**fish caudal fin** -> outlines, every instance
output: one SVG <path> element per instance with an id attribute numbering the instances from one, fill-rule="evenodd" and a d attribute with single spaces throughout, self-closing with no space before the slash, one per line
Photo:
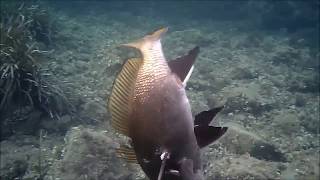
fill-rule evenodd
<path id="1" fill-rule="evenodd" d="M 219 127 L 209 126 L 209 125 L 214 118 L 224 107 L 225 106 L 220 106 L 215 108 L 214 108 L 207 111 L 204 111 L 200 113 L 195 116 L 194 125 L 194 131 L 197 141 L 199 147 L 202 148 L 210 144 L 218 139 L 223 135 L 225 134 L 228 128 L 226 127 Z"/>
<path id="2" fill-rule="evenodd" d="M 210 144 L 218 139 L 223 135 L 225 134 L 228 128 L 226 127 L 218 127 L 203 125 L 199 125 L 201 126 L 196 126 L 194 127 L 194 131 L 197 141 L 199 147 L 202 148 Z"/>
<path id="3" fill-rule="evenodd" d="M 225 106 L 220 106 L 215 108 L 214 108 L 207 111 L 204 111 L 200 113 L 195 116 L 194 125 L 209 125 L 214 118 L 224 107 Z"/>
<path id="4" fill-rule="evenodd" d="M 172 72 L 176 74 L 180 79 L 183 83 L 185 87 L 186 85 L 186 84 L 191 75 L 193 69 L 193 65 L 197 56 L 199 53 L 199 47 L 195 47 L 195 48 L 189 51 L 187 55 L 180 57 L 179 57 L 174 60 L 169 61 L 168 64 Z"/>
<path id="5" fill-rule="evenodd" d="M 155 31 L 154 32 L 147 35 L 141 39 L 138 40 L 130 43 L 124 44 L 122 44 L 122 46 L 135 48 L 141 50 L 143 50 L 147 45 L 156 41 L 160 40 L 163 35 L 167 32 L 168 28 L 166 26 L 165 28 L 161 28 Z"/>
<path id="6" fill-rule="evenodd" d="M 133 97 L 133 93 L 138 71 L 142 63 L 142 60 L 137 58 L 130 59 L 124 64 L 122 69 L 115 80 L 109 101 L 108 107 L 112 117 L 111 123 L 114 129 L 118 132 L 124 135 L 129 136 L 129 127 L 128 129 L 129 121 L 129 115 L 132 109 L 131 104 L 131 98 Z"/>

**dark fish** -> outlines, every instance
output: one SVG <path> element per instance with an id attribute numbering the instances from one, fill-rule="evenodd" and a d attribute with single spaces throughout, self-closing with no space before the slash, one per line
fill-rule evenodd
<path id="1" fill-rule="evenodd" d="M 221 107 L 200 113 L 193 119 L 189 102 L 184 88 L 193 68 L 193 64 L 199 51 L 197 46 L 186 55 L 175 60 L 167 62 L 162 51 L 162 46 L 160 40 L 167 30 L 167 28 L 162 28 L 133 43 L 126 44 L 123 46 L 132 47 L 138 49 L 141 54 L 141 58 L 136 58 L 128 59 L 114 82 L 112 93 L 109 100 L 109 107 L 112 117 L 112 126 L 120 133 L 130 138 L 132 142 L 130 146 L 121 146 L 118 151 L 121 157 L 125 158 L 128 162 L 135 162 L 139 163 L 145 173 L 151 180 L 158 179 L 174 180 L 185 179 L 202 179 L 202 172 L 200 154 L 200 148 L 205 146 L 211 143 L 220 137 L 226 132 L 227 128 L 215 127 L 209 125 L 214 116 L 223 108 Z M 161 166 L 164 169 L 159 174 Z"/>

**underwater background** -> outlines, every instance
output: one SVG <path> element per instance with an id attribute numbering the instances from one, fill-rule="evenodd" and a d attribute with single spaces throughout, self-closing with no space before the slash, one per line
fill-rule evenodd
<path id="1" fill-rule="evenodd" d="M 206 179 L 252 179 L 315 180 L 319 179 L 319 44 L 319 1 L 287 1 L 283 0 L 257 1 L 252 0 L 230 1 L 143 1 L 7 1 L 1 0 L 0 105 L 1 140 L 0 147 L 0 179 L 7 180 L 19 179 L 58 180 L 102 180 L 147 179 L 138 165 L 128 163 L 116 156 L 116 150 L 121 139 L 110 126 L 110 114 L 107 110 L 107 101 L 115 78 L 126 58 L 135 54 L 119 47 L 119 45 L 138 39 L 160 27 L 170 27 L 162 41 L 165 57 L 169 60 L 185 54 L 196 45 L 201 48 L 193 73 L 186 88 L 193 114 L 224 104 L 226 106 L 213 123 L 220 126 L 228 126 L 230 130 L 218 141 L 202 150 L 202 162 Z"/>

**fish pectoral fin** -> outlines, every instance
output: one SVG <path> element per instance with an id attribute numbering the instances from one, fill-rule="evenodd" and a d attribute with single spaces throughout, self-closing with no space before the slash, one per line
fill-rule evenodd
<path id="1" fill-rule="evenodd" d="M 132 102 L 133 93 L 137 77 L 138 71 L 142 63 L 142 60 L 138 58 L 132 58 L 127 60 L 114 82 L 112 91 L 109 99 L 108 106 L 112 118 L 111 120 L 111 124 L 116 131 L 124 135 L 129 136 L 129 115 L 131 111 L 132 107 L 131 100 Z"/>
<path id="2" fill-rule="evenodd" d="M 194 125 L 209 125 L 214 118 L 224 107 L 225 106 L 221 106 L 214 108 L 207 111 L 203 111 L 195 116 Z"/>
<path id="3" fill-rule="evenodd" d="M 123 145 L 121 145 L 120 148 L 119 148 L 116 150 L 117 156 L 125 160 L 129 163 L 138 164 L 137 158 L 135 153 L 133 149 L 130 147 Z"/>
<path id="4" fill-rule="evenodd" d="M 188 52 L 188 54 L 177 58 L 174 60 L 168 61 L 168 64 L 172 72 L 176 74 L 180 79 L 183 83 L 185 86 L 192 73 L 193 67 L 193 65 L 197 56 L 199 53 L 199 47 L 196 47 L 194 48 Z"/>
<path id="5" fill-rule="evenodd" d="M 194 127 L 194 131 L 197 141 L 199 147 L 202 148 L 210 144 L 218 139 L 223 135 L 225 134 L 228 128 L 226 127 L 218 127 L 201 125 L 200 126 L 196 126 Z"/>

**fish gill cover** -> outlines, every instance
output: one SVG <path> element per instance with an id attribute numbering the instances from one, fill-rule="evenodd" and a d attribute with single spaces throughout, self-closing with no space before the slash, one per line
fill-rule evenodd
<path id="1" fill-rule="evenodd" d="M 3 107 L 1 111 L 1 151 L 0 176 L 4 179 L 147 179 L 139 167 L 131 165 L 116 157 L 116 150 L 120 140 L 110 126 L 111 117 L 106 107 L 106 100 L 110 95 L 114 79 L 127 58 L 137 56 L 137 52 L 130 52 L 117 48 L 121 44 L 129 42 L 159 27 L 168 26 L 170 30 L 162 41 L 166 59 L 171 60 L 186 53 L 195 46 L 200 46 L 201 51 L 198 56 L 193 73 L 186 87 L 188 98 L 194 115 L 214 107 L 226 106 L 211 125 L 230 127 L 224 137 L 204 150 L 202 156 L 205 179 L 319 179 L 319 8 L 319 2 L 315 0 L 307 1 L 248 1 L 46 1 L 1 1 L 1 66 L 7 67 L 1 70 L 1 87 L 0 96 Z M 17 78 L 17 74 L 26 73 L 25 79 L 31 79 L 27 84 L 9 91 L 5 83 Z M 75 111 L 68 114 L 64 105 L 56 107 L 63 94 Z M 39 103 L 39 90 L 46 90 L 40 95 L 48 95 L 49 105 Z M 5 14 L 10 10 L 8 6 L 13 3 L 13 18 Z M 16 62 L 26 71 L 14 70 Z M 56 116 L 52 120 L 48 106 Z M 38 82 L 35 77 L 41 77 L 42 86 Z M 19 47 L 19 53 L 11 50 Z M 20 41 L 13 41 L 17 36 Z M 13 61 L 8 55 L 15 57 Z M 16 91 L 20 96 L 13 95 Z"/>

